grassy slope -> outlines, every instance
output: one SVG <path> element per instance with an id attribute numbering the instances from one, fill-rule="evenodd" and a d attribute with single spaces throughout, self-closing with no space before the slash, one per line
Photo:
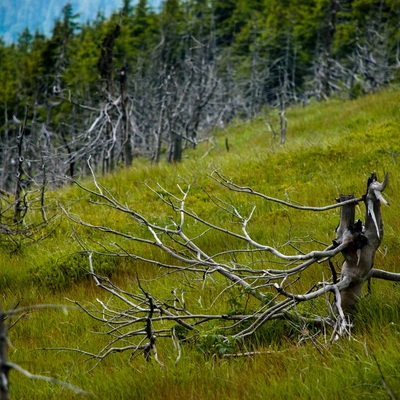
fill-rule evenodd
<path id="1" fill-rule="evenodd" d="M 375 170 L 381 178 L 386 170 L 391 173 L 390 184 L 385 193 L 392 205 L 383 209 L 386 230 L 384 240 L 376 260 L 378 267 L 400 272 L 398 234 L 400 229 L 399 206 L 400 90 L 392 89 L 353 101 L 332 100 L 328 102 L 290 110 L 288 114 L 289 126 L 287 144 L 281 147 L 273 141 L 263 118 L 245 124 L 237 123 L 215 134 L 215 140 L 187 153 L 188 157 L 180 166 L 138 164 L 130 169 L 102 179 L 102 183 L 122 201 L 156 219 L 165 212 L 141 183 L 146 180 L 156 180 L 171 190 L 181 177 L 194 184 L 190 206 L 202 215 L 214 215 L 208 198 L 199 186 L 246 209 L 256 202 L 257 209 L 251 229 L 254 235 L 266 244 L 281 245 L 287 240 L 289 226 L 293 238 L 309 235 L 327 243 L 333 238 L 333 231 L 338 221 L 337 211 L 318 214 L 292 212 L 241 196 L 235 196 L 216 185 L 208 176 L 216 167 L 239 184 L 247 185 L 268 195 L 316 206 L 330 204 L 339 193 L 363 194 L 368 174 Z M 329 344 L 321 337 L 305 341 L 300 347 L 294 334 L 289 341 L 283 338 L 261 343 L 258 349 L 266 354 L 244 359 L 206 359 L 195 349 L 186 346 L 179 364 L 174 365 L 175 354 L 168 344 L 160 349 L 167 368 L 145 363 L 140 357 L 130 362 L 127 354 L 112 356 L 92 371 L 92 363 L 73 353 L 40 351 L 36 348 L 66 346 L 98 352 L 104 340 L 91 332 L 99 326 L 79 311 L 42 311 L 29 314 L 10 331 L 10 359 L 34 373 L 50 375 L 68 381 L 96 394 L 100 399 L 180 399 L 349 398 L 387 398 L 375 356 L 393 393 L 400 397 L 400 287 L 391 283 L 374 281 L 372 295 L 362 301 L 357 327 L 351 339 Z M 71 224 L 60 216 L 55 229 L 47 239 L 11 254 L 4 244 L 0 260 L 2 267 L 0 278 L 4 309 L 15 304 L 56 303 L 67 304 L 66 298 L 86 302 L 95 302 L 96 297 L 105 297 L 88 281 L 64 282 L 58 272 L 65 255 L 78 249 L 72 233 Z M 108 224 L 127 230 L 133 229 L 129 220 L 106 209 L 95 208 L 87 203 L 88 196 L 73 187 L 54 194 L 54 201 L 61 201 L 74 212 L 95 223 Z M 56 385 L 32 381 L 12 371 L 11 398 L 36 399 L 72 399 L 71 392 Z M 123 261 L 112 278 L 121 283 L 134 284 L 133 268 L 145 277 L 153 277 L 154 269 Z M 212 236 L 203 238 L 203 246 L 225 245 Z M 113 240 L 90 233 L 91 238 L 107 243 Z M 321 279 L 320 272 L 310 271 L 308 280 Z M 161 291 L 168 291 L 171 281 L 165 280 Z M 231 146 L 228 155 L 225 148 L 225 137 Z M 48 279 L 61 281 L 55 285 L 48 285 Z M 78 234 L 85 235 L 78 227 Z"/>

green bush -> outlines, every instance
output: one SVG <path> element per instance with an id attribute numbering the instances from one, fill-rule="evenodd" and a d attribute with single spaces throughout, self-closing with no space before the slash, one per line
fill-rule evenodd
<path id="1" fill-rule="evenodd" d="M 64 289 L 75 283 L 80 282 L 86 279 L 90 276 L 88 258 L 86 254 L 78 253 L 52 259 L 45 264 L 36 267 L 31 270 L 33 281 L 38 286 L 47 288 L 54 291 Z M 95 255 L 93 255 L 93 267 L 95 272 L 101 275 L 110 277 L 115 271 L 117 267 L 117 259 L 114 257 L 110 257 Z"/>
<path id="2" fill-rule="evenodd" d="M 197 349 L 203 353 L 206 357 L 211 356 L 222 356 L 225 354 L 230 354 L 235 352 L 239 350 L 239 346 L 242 341 L 241 339 L 232 336 L 226 337 L 223 335 L 216 333 L 206 333 L 201 335 L 200 336 L 197 345 Z"/>

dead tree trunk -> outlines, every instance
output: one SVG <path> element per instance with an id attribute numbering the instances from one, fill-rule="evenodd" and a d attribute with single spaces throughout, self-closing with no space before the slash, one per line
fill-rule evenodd
<path id="1" fill-rule="evenodd" d="M 286 97 L 286 95 L 280 95 L 279 98 L 279 109 L 280 129 L 280 145 L 281 145 L 285 144 L 286 139 L 287 125 L 286 108 L 285 99 L 281 97 Z"/>
<path id="2" fill-rule="evenodd" d="M 128 108 L 127 80 L 127 69 L 125 65 L 120 71 L 120 90 L 122 113 L 122 137 L 123 145 L 124 163 L 126 167 L 131 166 L 133 158 L 133 154 L 131 142 L 131 136 L 129 123 Z"/>
<path id="3" fill-rule="evenodd" d="M 174 132 L 172 132 L 170 138 L 170 145 L 168 157 L 168 162 L 172 163 L 176 163 L 181 161 L 182 159 L 182 135 Z"/>
<path id="4" fill-rule="evenodd" d="M 19 128 L 19 132 L 17 146 L 17 164 L 16 179 L 14 196 L 15 200 L 14 211 L 14 222 L 18 224 L 21 223 L 25 214 L 23 213 L 26 208 L 22 194 L 23 194 L 23 188 L 26 184 L 24 181 L 24 166 L 23 168 L 24 160 L 24 154 L 23 156 L 24 148 L 24 140 L 27 129 L 27 119 L 25 115 L 25 119 L 23 125 Z"/>
<path id="5" fill-rule="evenodd" d="M 364 224 L 359 220 L 355 222 L 355 203 L 344 205 L 341 209 L 341 217 L 339 226 L 337 230 L 337 238 L 334 244 L 348 244 L 342 252 L 345 260 L 342 266 L 341 277 L 341 281 L 347 281 L 348 285 L 340 291 L 341 299 L 341 307 L 345 313 L 351 313 L 354 309 L 361 294 L 361 290 L 364 283 L 370 276 L 370 273 L 374 263 L 375 254 L 380 245 L 383 235 L 383 225 L 380 206 L 382 202 L 386 203 L 381 194 L 388 182 L 388 174 L 382 183 L 377 182 L 375 173 L 373 173 L 369 179 L 367 185 L 367 192 L 364 197 L 364 201 L 366 206 L 365 223 Z M 338 202 L 343 202 L 354 197 L 355 196 L 340 196 Z"/>
<path id="6" fill-rule="evenodd" d="M 5 316 L 0 308 L 0 400 L 9 400 L 9 388 L 8 377 L 10 368 L 9 367 L 7 357 L 7 328 L 4 322 Z"/>

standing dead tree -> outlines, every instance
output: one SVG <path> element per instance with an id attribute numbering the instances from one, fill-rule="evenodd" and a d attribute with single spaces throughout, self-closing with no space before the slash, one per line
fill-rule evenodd
<path id="1" fill-rule="evenodd" d="M 276 248 L 262 243 L 251 233 L 250 224 L 255 212 L 255 207 L 246 215 L 237 207 L 220 199 L 209 196 L 220 212 L 233 221 L 228 227 L 202 217 L 190 208 L 190 185 L 185 183 L 186 189 L 178 184 L 176 193 L 167 190 L 158 183 L 146 184 L 156 197 L 169 208 L 169 218 L 158 216 L 156 222 L 118 200 L 94 179 L 95 189 L 79 186 L 88 193 L 96 207 L 107 206 L 126 216 L 138 224 L 140 234 L 118 230 L 113 227 L 95 225 L 74 216 L 64 210 L 73 221 L 115 239 L 111 246 L 101 242 L 101 251 L 96 251 L 80 237 L 80 243 L 89 256 L 90 273 L 99 287 L 112 296 L 106 303 L 99 300 L 100 309 L 78 304 L 86 313 L 106 327 L 106 332 L 111 338 L 98 354 L 75 350 L 100 361 L 112 353 L 126 351 L 143 354 L 148 361 L 152 355 L 162 365 L 157 348 L 158 339 L 168 337 L 173 341 L 179 360 L 181 341 L 199 340 L 213 329 L 213 339 L 224 352 L 234 350 L 234 344 L 250 345 L 246 339 L 271 320 L 284 319 L 299 327 L 309 324 L 325 331 L 329 329 L 333 339 L 350 333 L 352 324 L 351 315 L 355 312 L 363 284 L 368 278 L 379 278 L 400 282 L 400 274 L 374 269 L 374 258 L 383 237 L 381 203 L 387 204 L 382 195 L 388 181 L 388 174 L 380 184 L 374 172 L 368 180 L 366 193 L 359 197 L 340 195 L 337 203 L 323 207 L 302 206 L 267 196 L 248 187 L 239 186 L 216 171 L 210 176 L 219 184 L 232 191 L 306 212 L 320 212 L 340 208 L 340 222 L 332 244 L 321 249 L 303 252 L 294 244 L 297 254 L 285 254 Z M 108 279 L 97 274 L 91 261 L 93 253 L 129 258 L 139 268 L 154 265 L 159 276 L 145 283 L 138 278 L 133 288 L 119 288 Z M 341 255 L 344 259 L 339 279 L 331 263 L 332 277 L 319 282 L 304 282 L 304 274 L 312 268 Z M 227 312 L 216 306 L 217 302 L 228 303 L 231 290 L 237 290 L 245 299 L 245 304 Z M 191 288 L 196 284 L 203 288 L 208 287 L 208 299 L 190 299 L 183 287 Z M 167 295 L 158 288 L 156 281 L 174 275 L 174 282 L 181 282 L 179 287 L 171 287 Z M 355 221 L 355 210 L 358 203 L 365 203 L 365 221 Z M 310 308 L 301 306 L 322 299 L 317 312 L 310 313 Z M 204 245 L 210 232 L 214 246 Z M 272 268 L 256 267 L 274 262 Z M 319 241 L 311 241 L 315 246 L 322 247 Z M 145 288 L 153 283 L 151 292 Z M 223 246 L 217 246 L 222 240 Z M 157 250 L 161 255 L 158 259 Z"/>
<path id="2" fill-rule="evenodd" d="M 30 113 L 28 107 L 26 107 L 24 119 L 20 120 L 14 115 L 13 120 L 14 142 L 9 142 L 6 146 L 2 146 L 2 157 L 4 175 L 0 179 L 0 236 L 2 243 L 9 243 L 8 249 L 11 253 L 25 244 L 34 242 L 46 236 L 51 228 L 51 223 L 56 219 L 55 208 L 55 203 L 47 197 L 47 190 L 49 185 L 56 184 L 57 180 L 58 170 L 54 163 L 55 159 L 53 149 L 49 144 L 46 130 L 37 123 L 35 113 Z M 7 163 L 6 172 L 4 167 Z"/>

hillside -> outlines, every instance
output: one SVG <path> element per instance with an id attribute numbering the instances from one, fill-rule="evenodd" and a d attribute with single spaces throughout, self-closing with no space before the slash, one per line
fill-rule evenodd
<path id="1" fill-rule="evenodd" d="M 107 18 L 97 18 L 91 23 L 82 23 L 75 14 L 80 8 L 64 7 L 49 37 L 25 32 L 16 45 L 0 44 L 0 127 L 4 133 L 0 158 L 0 190 L 15 192 L 15 186 L 47 184 L 56 187 L 67 177 L 84 177 L 87 171 L 87 158 L 91 159 L 97 173 L 113 172 L 123 165 L 129 167 L 136 158 L 146 158 L 157 164 L 165 159 L 172 163 L 179 163 L 189 149 L 201 143 L 213 129 L 226 126 L 236 119 L 252 119 L 263 113 L 264 109 L 280 110 L 280 121 L 275 121 L 275 131 L 281 134 L 283 143 L 286 108 L 336 96 L 353 99 L 398 82 L 400 78 L 398 16 L 400 12 L 400 2 L 351 1 L 343 3 L 329 0 L 257 1 L 195 1 L 167 0 L 154 10 L 149 0 L 136 2 L 124 1 L 122 10 L 113 13 Z M 26 9 L 22 15 L 34 16 L 33 2 L 25 2 Z M 58 2 L 49 2 L 49 10 Z M 89 7 L 93 2 L 81 2 Z M 6 12 L 14 10 L 7 5 Z"/>
<path id="2" fill-rule="evenodd" d="M 100 399 L 219 399 L 346 398 L 381 399 L 400 396 L 400 290 L 397 284 L 373 279 L 371 293 L 363 295 L 351 335 L 331 342 L 331 332 L 292 322 L 268 321 L 244 342 L 225 348 L 218 338 L 225 332 L 212 320 L 198 326 L 201 333 L 195 341 L 172 341 L 164 336 L 174 327 L 165 320 L 157 343 L 160 366 L 153 357 L 150 363 L 132 349 L 110 355 L 102 361 L 65 349 L 70 348 L 98 354 L 102 348 L 129 346 L 135 339 L 136 327 L 127 325 L 128 332 L 122 341 L 109 342 L 107 331 L 115 338 L 125 330 L 115 330 L 112 321 L 105 327 L 100 320 L 111 315 L 114 306 L 122 312 L 124 304 L 112 301 L 112 296 L 96 286 L 88 275 L 88 256 L 76 254 L 84 248 L 101 253 L 118 252 L 122 257 L 93 255 L 95 267 L 118 287 L 135 295 L 128 298 L 132 301 L 149 291 L 155 300 L 169 299 L 170 311 L 181 301 L 198 312 L 234 315 L 246 312 L 256 304 L 247 291 L 232 285 L 224 286 L 224 281 L 219 275 L 197 274 L 165 270 L 163 265 L 175 262 L 170 256 L 143 242 L 132 241 L 133 236 L 149 241 L 149 235 L 133 214 L 123 213 L 104 205 L 104 200 L 73 186 L 49 193 L 46 198 L 47 226 L 27 238 L 9 235 L 4 237 L 0 262 L 3 267 L 0 277 L 3 309 L 38 304 L 82 305 L 93 314 L 103 303 L 104 309 L 96 321 L 80 308 L 27 312 L 10 331 L 9 359 L 33 373 L 55 377 L 93 393 Z M 269 128 L 279 123 L 276 111 L 267 110 L 251 122 L 234 121 L 223 129 L 214 129 L 208 140 L 187 151 L 181 163 L 152 165 L 146 160 L 136 160 L 131 167 L 97 178 L 102 192 L 114 196 L 121 208 L 126 206 L 167 229 L 176 214 L 163 202 L 182 195 L 176 184 L 183 190 L 191 184 L 185 204 L 195 216 L 233 230 L 237 228 L 231 206 L 244 215 L 254 214 L 248 229 L 259 242 L 289 253 L 299 250 L 306 252 L 334 239 L 339 216 L 338 208 L 319 213 L 299 211 L 252 196 L 229 191 L 209 177 L 216 169 L 235 183 L 292 203 L 318 207 L 334 203 L 339 194 L 364 195 L 367 178 L 373 170 L 381 180 L 385 172 L 390 172 L 389 185 L 383 194 L 391 206 L 382 206 L 385 234 L 375 261 L 377 268 L 400 273 L 398 235 L 400 228 L 399 173 L 400 89 L 393 87 L 351 101 L 335 96 L 324 102 L 311 102 L 307 107 L 297 106 L 287 110 L 288 128 L 286 145 L 279 145 Z M 81 397 L 56 384 L 30 380 L 12 371 L 11 376 L 11 398 L 69 399 Z M 228 239 L 213 229 L 201 232 L 200 223 L 186 216 L 186 228 L 204 252 L 222 255 L 238 246 L 237 238 Z M 322 263 L 303 271 L 299 283 L 290 282 L 296 290 L 309 290 L 314 283 L 330 279 L 330 268 Z M 234 262 L 243 268 L 279 268 L 269 257 L 249 254 L 236 254 Z M 296 311 L 318 316 L 329 312 L 329 298 L 297 306 Z M 65 217 L 67 212 L 71 218 L 126 233 L 120 236 L 82 226 Z M 40 209 L 26 214 L 25 224 L 30 224 L 43 218 Z M 79 181 L 81 185 L 96 190 L 90 177 Z M 365 210 L 361 203 L 357 208 L 357 218 L 363 219 Z M 332 258 L 335 267 L 340 268 L 342 255 Z M 236 357 L 224 357 L 225 351 L 243 354 Z M 154 266 L 144 260 L 152 257 L 159 261 Z M 122 316 L 128 319 L 134 308 Z M 179 254 L 183 257 L 189 253 L 187 249 Z M 137 257 L 126 257 L 128 251 Z"/>

